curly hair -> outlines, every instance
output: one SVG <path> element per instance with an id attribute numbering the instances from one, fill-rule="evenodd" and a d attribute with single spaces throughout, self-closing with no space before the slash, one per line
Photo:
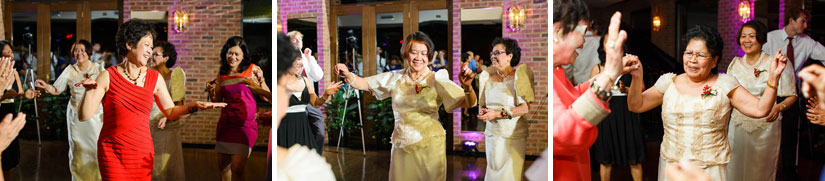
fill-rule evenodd
<path id="1" fill-rule="evenodd" d="M 152 24 L 146 21 L 139 19 L 131 19 L 120 26 L 116 35 L 116 45 L 117 49 L 118 57 L 124 57 L 128 52 L 127 43 L 131 46 L 136 47 L 141 38 L 145 36 L 150 35 L 153 41 L 155 39 L 157 34 L 154 30 Z"/>
<path id="2" fill-rule="evenodd" d="M 296 48 L 292 45 L 288 36 L 282 33 L 278 33 L 277 38 L 277 69 L 277 73 L 276 78 L 280 78 L 284 75 L 286 75 L 288 71 L 292 68 L 294 61 L 300 56 L 299 52 L 295 51 Z"/>
<path id="3" fill-rule="evenodd" d="M 235 46 L 239 46 L 243 53 L 243 59 L 238 66 L 238 72 L 242 72 L 246 70 L 252 62 L 249 57 L 249 52 L 246 44 L 243 38 L 239 36 L 233 36 L 228 39 L 224 45 L 222 49 L 220 54 L 221 62 L 220 70 L 219 71 L 220 75 L 228 75 L 232 69 L 228 63 L 226 55 L 230 48 Z M 295 50 L 293 46 L 293 51 Z"/>
<path id="4" fill-rule="evenodd" d="M 682 47 L 687 47 L 687 44 L 692 40 L 699 40 L 704 42 L 706 47 L 710 54 L 711 58 L 717 58 L 722 57 L 724 47 L 724 43 L 718 31 L 708 26 L 702 25 L 698 25 L 693 28 L 689 29 L 686 33 L 683 39 L 683 43 Z M 717 68 L 713 68 L 711 71 L 715 73 L 717 72 Z"/>
<path id="5" fill-rule="evenodd" d="M 737 44 L 741 46 L 740 40 L 742 35 L 742 31 L 744 27 L 748 27 L 753 28 L 756 32 L 756 39 L 759 44 L 764 45 L 767 41 L 767 35 L 768 29 L 765 24 L 755 20 L 750 20 L 740 27 L 740 28 L 737 34 Z"/>
<path id="6" fill-rule="evenodd" d="M 168 42 L 164 41 L 157 41 L 159 42 L 155 42 L 154 47 L 159 47 L 162 49 L 164 56 L 169 58 L 165 64 L 166 68 L 170 68 L 176 64 L 177 53 L 174 45 Z"/>
<path id="7" fill-rule="evenodd" d="M 73 44 L 71 49 L 72 51 L 71 55 L 73 59 L 77 57 L 74 57 L 74 53 L 73 53 L 75 49 L 78 44 L 83 45 L 85 48 L 85 54 L 86 52 L 87 56 L 91 56 L 93 52 L 90 42 L 84 39 L 82 39 Z"/>
<path id="8" fill-rule="evenodd" d="M 405 38 L 401 49 L 401 53 L 402 57 L 406 59 L 407 55 L 411 51 L 413 42 L 414 43 L 421 43 L 427 46 L 427 52 L 428 52 L 427 56 L 429 56 L 433 54 L 434 50 L 434 44 L 428 35 L 422 32 L 418 31 L 409 35 Z"/>
<path id="9" fill-rule="evenodd" d="M 578 24 L 581 20 L 587 21 L 590 15 L 589 10 L 586 4 L 581 0 L 554 0 L 553 5 L 553 17 L 554 23 L 560 22 L 561 26 L 562 34 L 566 34 L 574 29 Z"/>
<path id="10" fill-rule="evenodd" d="M 518 44 L 518 41 L 513 39 L 507 38 L 501 39 L 503 38 L 495 38 L 492 43 L 492 46 L 497 46 L 495 45 L 502 44 L 505 48 L 505 53 L 512 54 L 513 57 L 510 61 L 510 67 L 514 67 L 518 65 L 520 61 L 521 49 Z"/>

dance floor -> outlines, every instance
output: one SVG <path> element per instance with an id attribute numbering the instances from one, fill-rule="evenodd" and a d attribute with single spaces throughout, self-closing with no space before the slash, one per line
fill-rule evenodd
<path id="1" fill-rule="evenodd" d="M 643 180 L 648 181 L 648 180 L 653 181 L 657 180 L 658 174 L 658 165 L 659 153 L 661 142 L 655 141 L 648 141 L 646 144 L 646 151 L 647 155 L 644 162 L 642 163 L 643 169 Z M 799 178 L 805 178 L 800 180 L 818 180 L 820 173 L 823 167 L 823 163 L 814 160 L 804 154 L 801 154 L 799 160 L 798 168 Z M 611 180 L 628 181 L 633 180 L 628 166 L 619 166 L 614 168 L 613 166 Z M 598 163 L 591 162 L 591 180 L 600 180 Z M 788 180 L 782 178 L 782 172 L 778 170 L 777 179 L 779 181 Z"/>
<path id="2" fill-rule="evenodd" d="M 29 181 L 40 180 L 44 181 L 57 180 L 65 181 L 71 179 L 70 175 L 68 161 L 68 143 L 65 141 L 56 141 L 44 142 L 41 159 L 39 174 L 36 174 L 37 170 L 37 140 L 20 140 L 21 160 L 17 168 L 12 170 L 12 180 L 24 180 Z M 207 181 L 220 180 L 218 171 L 216 154 L 213 148 L 183 148 L 186 174 L 186 180 L 201 181 Z M 266 172 L 266 151 L 253 151 L 246 165 L 245 175 L 247 180 L 262 180 Z"/>
<path id="3" fill-rule="evenodd" d="M 388 180 L 391 151 L 387 150 L 367 150 L 364 157 L 361 149 L 341 148 L 341 151 L 336 151 L 336 146 L 325 146 L 324 156 L 331 166 L 338 181 L 353 181 L 357 180 L 366 181 L 371 181 Z M 447 154 L 447 180 L 458 180 L 465 181 L 484 180 L 486 165 L 486 161 L 484 157 L 477 157 L 453 155 Z M 524 167 L 525 171 L 534 162 L 530 160 L 525 160 Z M 521 179 L 526 181 L 526 178 Z"/>

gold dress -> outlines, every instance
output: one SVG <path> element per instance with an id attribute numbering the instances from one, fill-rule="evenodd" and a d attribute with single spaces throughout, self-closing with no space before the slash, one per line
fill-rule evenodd
<path id="1" fill-rule="evenodd" d="M 680 93 L 673 83 L 673 79 L 676 75 L 672 73 L 663 74 L 657 81 L 655 87 L 664 94 L 662 101 L 662 117 L 664 129 L 664 135 L 660 151 L 658 180 L 667 180 L 664 173 L 666 165 L 677 163 L 681 160 L 685 160 L 702 168 L 706 174 L 716 181 L 726 180 L 726 166 L 730 158 L 730 149 L 727 138 L 728 124 L 732 108 L 731 102 L 727 96 L 729 92 L 740 86 L 739 82 L 732 76 L 720 73 L 714 85 L 708 85 L 715 95 L 703 96 L 701 92 L 692 93 L 688 95 Z"/>
<path id="2" fill-rule="evenodd" d="M 485 175 L 485 180 L 521 180 L 527 140 L 528 130 L 527 118 L 523 116 L 515 116 L 509 119 L 505 118 L 486 122 L 485 137 L 486 155 L 487 163 Z M 485 106 L 492 111 L 498 111 L 502 109 L 510 110 L 521 104 L 534 101 L 534 93 L 532 84 L 533 76 L 532 71 L 525 65 L 521 65 L 516 70 L 514 76 L 505 78 L 503 81 L 489 81 L 489 73 L 485 71 L 479 75 L 480 90 L 479 106 Z"/>
<path id="3" fill-rule="evenodd" d="M 781 125 L 782 115 L 772 122 L 765 122 L 766 118 L 751 118 L 734 109 L 732 113 L 728 133 L 728 138 L 731 149 L 731 156 L 730 161 L 727 166 L 728 180 L 775 180 L 781 139 Z M 767 86 L 771 57 L 768 53 L 762 53 L 754 65 L 747 65 L 744 58 L 736 57 L 729 65 L 727 70 L 729 75 L 734 76 L 748 92 L 760 98 Z M 796 91 L 795 80 L 792 74 L 784 71 L 779 80 L 777 96 L 781 97 L 796 96 Z M 757 77 L 754 69 L 759 72 Z"/>
<path id="4" fill-rule="evenodd" d="M 181 139 L 182 119 L 174 121 L 167 120 L 165 129 L 159 129 L 157 126 L 160 119 L 164 116 L 156 104 L 152 104 L 153 106 L 150 117 L 150 129 L 155 152 L 155 158 L 153 163 L 152 180 L 185 180 L 185 173 Z M 171 79 L 166 81 L 166 84 L 171 97 L 174 102 L 181 101 L 185 95 L 185 73 L 179 66 L 172 71 Z"/>
<path id="5" fill-rule="evenodd" d="M 446 180 L 446 150 L 445 131 L 438 119 L 438 107 L 443 104 L 449 113 L 462 103 L 465 96 L 463 89 L 450 79 L 446 70 L 440 70 L 436 72 L 429 72 L 416 81 L 409 79 L 406 69 L 387 72 L 366 78 L 369 88 L 378 99 L 392 97 L 392 103 L 395 120 L 395 124 L 391 139 L 392 151 L 389 175 L 389 180 Z"/>

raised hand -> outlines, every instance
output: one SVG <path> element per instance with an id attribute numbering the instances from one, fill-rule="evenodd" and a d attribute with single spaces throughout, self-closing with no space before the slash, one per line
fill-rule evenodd
<path id="1" fill-rule="evenodd" d="M 809 98 L 812 96 L 821 97 L 825 97 L 825 67 L 815 64 L 813 64 L 802 69 L 797 75 L 802 79 L 801 86 L 804 97 Z M 825 107 L 825 99 L 818 99 L 817 104 L 818 107 L 821 108 Z"/>
<path id="2" fill-rule="evenodd" d="M 615 12 L 610 21 L 606 38 L 607 41 L 604 42 L 604 50 L 606 54 L 605 63 L 605 67 L 604 72 L 608 75 L 611 80 L 615 80 L 618 76 L 624 73 L 624 68 L 626 64 L 622 58 L 624 53 L 623 50 L 623 46 L 627 38 L 627 34 L 624 30 L 620 30 L 621 19 L 622 15 L 620 12 Z"/>
<path id="3" fill-rule="evenodd" d="M 641 76 L 643 75 L 643 71 L 641 62 L 638 57 L 638 56 L 630 54 L 628 54 L 623 57 L 623 62 L 627 62 L 626 63 L 623 69 L 625 73 L 630 73 L 633 77 Z"/>
<path id="4" fill-rule="evenodd" d="M 343 82 L 339 81 L 329 85 L 327 85 L 324 92 L 325 95 L 330 96 L 338 92 L 343 85 Z"/>
<path id="5" fill-rule="evenodd" d="M 333 72 L 335 72 L 337 73 L 339 77 L 346 77 L 346 76 L 349 72 L 348 68 L 345 64 L 339 63 L 334 67 L 333 68 Z"/>
<path id="6" fill-rule="evenodd" d="M 35 82 L 35 87 L 39 88 L 44 89 L 48 88 L 49 86 L 46 82 L 40 79 L 37 79 Z"/>
<path id="7" fill-rule="evenodd" d="M 462 85 L 463 86 L 467 87 L 471 87 L 473 85 L 471 85 L 475 75 L 472 71 L 468 69 L 463 69 L 459 75 L 459 80 Z"/>
<path id="8" fill-rule="evenodd" d="M 14 66 L 15 62 L 10 58 L 6 57 L 4 58 L 0 58 L 0 87 L 4 88 L 9 86 L 14 83 L 15 80 L 14 75 L 15 71 Z"/>
<path id="9" fill-rule="evenodd" d="M 776 52 L 776 53 L 770 64 L 771 70 L 770 75 L 778 80 L 781 74 L 784 70 L 786 66 L 788 61 L 789 61 L 787 57 L 781 54 L 781 49 Z"/>

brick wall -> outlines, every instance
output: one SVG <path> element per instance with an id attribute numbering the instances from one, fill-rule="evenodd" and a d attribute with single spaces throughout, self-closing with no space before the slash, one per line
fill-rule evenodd
<path id="1" fill-rule="evenodd" d="M 718 30 L 724 42 L 724 50 L 717 66 L 720 72 L 725 70 L 734 57 L 743 55 L 744 53 L 739 46 L 737 42 L 737 34 L 740 27 L 745 23 L 741 21 L 738 11 L 740 1 L 736 0 L 723 0 L 718 2 L 717 23 Z"/>
<path id="2" fill-rule="evenodd" d="M 169 23 L 171 28 L 173 23 L 172 12 L 177 9 L 187 10 L 190 14 L 189 28 L 184 33 L 174 33 L 170 31 L 168 38 L 170 42 L 176 46 L 178 53 L 178 61 L 176 65 L 184 69 L 187 74 L 186 85 L 187 89 L 186 102 L 207 100 L 207 94 L 203 91 L 206 83 L 217 76 L 220 63 L 219 53 L 226 40 L 232 36 L 240 36 L 242 32 L 242 0 L 183 1 L 173 0 L 123 0 L 124 21 L 130 19 L 132 11 L 151 11 L 155 10 L 169 11 Z M 201 144 L 215 144 L 216 125 L 220 116 L 220 109 L 201 111 L 183 120 L 185 124 L 182 133 L 184 143 Z M 269 127 L 260 126 L 256 146 L 266 146 L 269 136 Z M 271 108 L 259 108 L 259 111 Z"/>
<path id="3" fill-rule="evenodd" d="M 529 125 L 526 155 L 538 155 L 548 147 L 548 101 L 547 97 L 548 93 L 548 51 L 548 3 L 544 1 L 522 0 L 508 1 L 454 0 L 452 5 L 453 15 L 453 36 L 452 65 L 460 65 L 461 45 L 461 36 L 460 13 L 461 9 L 501 7 L 506 13 L 506 9 L 514 5 L 521 5 L 527 10 L 525 27 L 517 32 L 512 32 L 503 24 L 503 37 L 517 40 L 522 50 L 521 64 L 530 66 L 534 72 L 536 101 L 530 104 L 530 112 L 527 116 Z M 454 149 L 461 150 L 463 140 L 473 140 L 478 142 L 479 151 L 484 152 L 483 134 L 478 133 L 461 131 L 460 112 L 453 112 L 454 119 L 453 126 Z M 459 66 L 453 66 L 453 79 L 458 81 Z"/>

